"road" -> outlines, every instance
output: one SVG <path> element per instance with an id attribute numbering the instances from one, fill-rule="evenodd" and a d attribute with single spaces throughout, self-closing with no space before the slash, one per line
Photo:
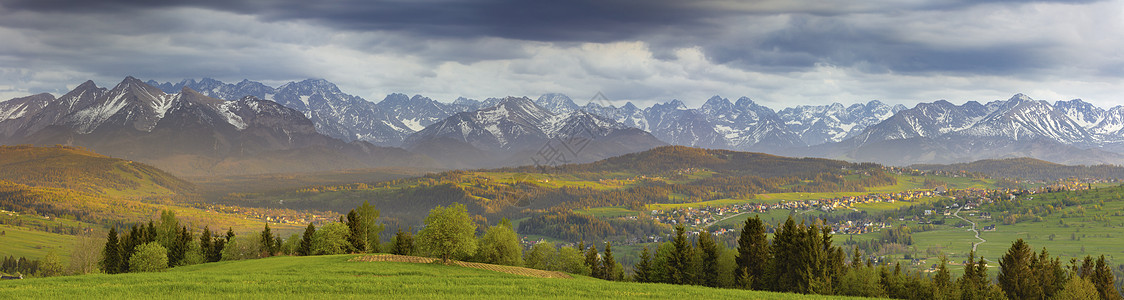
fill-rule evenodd
<path id="1" fill-rule="evenodd" d="M 972 228 L 969 230 L 975 232 L 975 237 L 980 240 L 980 242 L 974 243 L 972 247 L 972 251 L 976 251 L 978 245 L 979 245 L 987 241 L 980 237 L 980 232 L 978 231 L 976 222 L 969 221 L 969 220 L 958 215 L 963 207 L 959 207 L 957 211 L 953 213 L 953 216 L 961 219 L 972 224 Z"/>
<path id="2" fill-rule="evenodd" d="M 751 213 L 749 212 L 744 212 L 732 215 L 731 215 L 721 219 L 705 224 L 700 228 L 707 228 L 719 222 L 738 216 L 744 214 Z"/>

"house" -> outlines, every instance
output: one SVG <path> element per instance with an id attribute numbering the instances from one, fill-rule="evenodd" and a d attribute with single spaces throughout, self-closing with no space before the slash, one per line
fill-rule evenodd
<path id="1" fill-rule="evenodd" d="M 994 231 L 996 230 L 996 226 L 993 224 L 994 225 L 990 225 L 983 227 L 984 232 L 985 231 Z"/>

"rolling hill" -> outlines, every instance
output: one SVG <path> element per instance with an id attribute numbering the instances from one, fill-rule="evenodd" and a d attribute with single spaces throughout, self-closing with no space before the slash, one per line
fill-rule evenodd
<path id="1" fill-rule="evenodd" d="M 60 188 L 106 196 L 125 196 L 132 197 L 181 195 L 193 191 L 195 187 L 190 183 L 154 167 L 141 163 L 101 155 L 82 148 L 62 146 L 48 147 L 14 146 L 0 146 L 0 180 L 35 187 Z"/>

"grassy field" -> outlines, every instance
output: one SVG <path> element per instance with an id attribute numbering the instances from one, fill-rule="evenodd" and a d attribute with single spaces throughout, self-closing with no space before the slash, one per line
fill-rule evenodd
<path id="1" fill-rule="evenodd" d="M 99 274 L 79 276 L 6 281 L 0 282 L 0 296 L 6 299 L 45 299 L 168 298 L 191 299 L 214 298 L 263 299 L 357 298 L 428 299 L 507 298 L 601 298 L 606 299 L 637 298 L 774 299 L 849 299 L 844 297 L 813 296 L 674 285 L 610 282 L 579 276 L 571 279 L 537 278 L 464 267 L 432 264 L 389 262 L 349 262 L 355 255 L 307 257 L 278 257 L 255 260 L 213 263 L 177 268 L 165 272 L 110 275 Z"/>
<path id="2" fill-rule="evenodd" d="M 68 261 L 73 246 L 75 242 L 75 236 L 44 232 L 8 225 L 0 225 L 0 256 L 4 257 L 13 256 L 17 258 L 21 257 L 25 257 L 29 259 L 41 259 L 53 248 L 63 261 Z"/>

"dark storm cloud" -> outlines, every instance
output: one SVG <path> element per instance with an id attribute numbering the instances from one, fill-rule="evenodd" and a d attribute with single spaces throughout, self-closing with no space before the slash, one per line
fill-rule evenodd
<path id="1" fill-rule="evenodd" d="M 380 1 L 349 0 L 343 1 L 274 0 L 235 1 L 221 0 L 167 1 L 133 0 L 90 1 L 85 0 L 8 0 L 2 6 L 10 9 L 49 12 L 117 12 L 140 9 L 157 9 L 177 7 L 197 7 L 258 16 L 264 20 L 312 20 L 338 29 L 403 31 L 423 36 L 448 37 L 476 37 L 485 36 L 538 41 L 568 41 L 607 42 L 634 38 L 643 34 L 672 29 L 703 35 L 721 30 L 721 25 L 711 22 L 716 18 L 739 15 L 748 17 L 773 14 L 808 14 L 826 16 L 863 12 L 892 11 L 904 9 L 954 9 L 990 3 L 1026 3 L 1039 2 L 1088 3 L 1096 0 L 1020 1 L 1016 0 L 966 1 L 840 1 L 692 1 L 666 0 L 584 0 L 562 1 L 520 0 L 448 0 Z"/>
<path id="2" fill-rule="evenodd" d="M 703 7 L 693 6 L 681 1 L 476 1 L 295 1 L 148 1 L 144 0 L 84 1 L 16 0 L 3 2 L 7 9 L 46 12 L 89 12 L 114 13 L 131 10 L 182 7 L 196 7 L 254 15 L 266 21 L 297 20 L 309 20 L 339 29 L 366 31 L 400 31 L 422 36 L 439 37 L 496 37 L 540 41 L 577 41 L 604 42 L 630 38 L 639 34 L 670 26 L 707 27 L 703 20 L 708 17 L 729 13 Z"/>

